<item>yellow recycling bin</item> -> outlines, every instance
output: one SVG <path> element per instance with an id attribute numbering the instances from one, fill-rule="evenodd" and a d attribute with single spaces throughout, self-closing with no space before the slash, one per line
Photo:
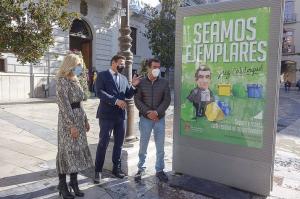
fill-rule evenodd
<path id="1" fill-rule="evenodd" d="M 219 121 L 224 119 L 224 114 L 223 112 L 217 104 L 218 103 L 213 102 L 209 104 L 208 104 L 206 108 L 205 114 L 208 120 L 211 121 Z"/>
<path id="2" fill-rule="evenodd" d="M 230 96 L 231 94 L 231 84 L 218 84 L 218 92 L 219 96 Z"/>

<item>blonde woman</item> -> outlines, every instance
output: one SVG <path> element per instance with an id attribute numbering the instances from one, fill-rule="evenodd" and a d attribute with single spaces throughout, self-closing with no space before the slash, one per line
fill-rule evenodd
<path id="1" fill-rule="evenodd" d="M 85 112 L 81 104 L 84 98 L 84 93 L 76 76 L 81 75 L 82 69 L 80 58 L 75 54 L 68 54 L 64 59 L 58 71 L 56 88 L 57 102 L 59 108 L 58 119 L 58 152 L 56 162 L 57 170 L 59 177 L 59 186 L 58 184 L 59 193 L 65 199 L 72 199 L 75 197 L 69 192 L 66 180 L 66 174 L 70 174 L 70 192 L 72 188 L 76 196 L 83 197 L 84 193 L 79 190 L 77 178 L 77 173 L 90 167 L 93 165 L 92 158 L 88 146 L 86 133 L 90 128 Z"/>

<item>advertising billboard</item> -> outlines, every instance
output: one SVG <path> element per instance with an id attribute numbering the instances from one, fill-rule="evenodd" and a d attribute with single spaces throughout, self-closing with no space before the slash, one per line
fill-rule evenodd
<path id="1" fill-rule="evenodd" d="M 198 16 L 183 17 L 182 67 L 181 86 L 180 94 L 181 108 L 180 133 L 184 136 L 190 136 L 199 139 L 205 139 L 240 145 L 248 147 L 261 148 L 263 143 L 263 115 L 266 101 L 265 94 L 266 88 L 269 41 L 269 29 L 270 7 L 261 7 L 259 8 L 247 9 L 236 11 L 215 13 Z"/>
<path id="2" fill-rule="evenodd" d="M 176 14 L 175 65 L 174 99 L 173 164 L 173 171 L 200 178 L 206 179 L 240 189 L 263 195 L 268 195 L 272 188 L 273 178 L 274 156 L 277 121 L 281 48 L 283 25 L 282 21 L 283 5 L 283 0 L 237 0 L 199 6 L 178 8 Z"/>

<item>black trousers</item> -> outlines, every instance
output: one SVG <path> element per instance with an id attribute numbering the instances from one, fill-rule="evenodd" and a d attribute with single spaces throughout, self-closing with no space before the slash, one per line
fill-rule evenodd
<path id="1" fill-rule="evenodd" d="M 123 120 L 115 120 L 99 119 L 100 132 L 99 137 L 99 142 L 97 148 L 96 156 L 95 161 L 95 171 L 98 172 L 102 172 L 106 151 L 110 140 L 111 132 L 113 132 L 114 140 L 114 142 L 112 160 L 115 169 L 116 168 L 121 166 L 121 152 L 125 136 L 125 121 Z"/>

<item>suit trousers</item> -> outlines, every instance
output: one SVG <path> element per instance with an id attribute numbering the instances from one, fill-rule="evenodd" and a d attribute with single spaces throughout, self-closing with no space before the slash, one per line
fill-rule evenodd
<path id="1" fill-rule="evenodd" d="M 110 120 L 112 119 L 99 119 L 100 132 L 99 137 L 99 142 L 97 148 L 96 156 L 95 161 L 95 171 L 98 172 L 102 172 L 103 167 L 105 158 L 106 151 L 110 140 L 111 133 L 113 132 L 114 140 L 113 152 L 112 156 L 113 168 L 114 169 L 121 167 L 121 152 L 125 136 L 125 121 L 122 119 Z"/>

